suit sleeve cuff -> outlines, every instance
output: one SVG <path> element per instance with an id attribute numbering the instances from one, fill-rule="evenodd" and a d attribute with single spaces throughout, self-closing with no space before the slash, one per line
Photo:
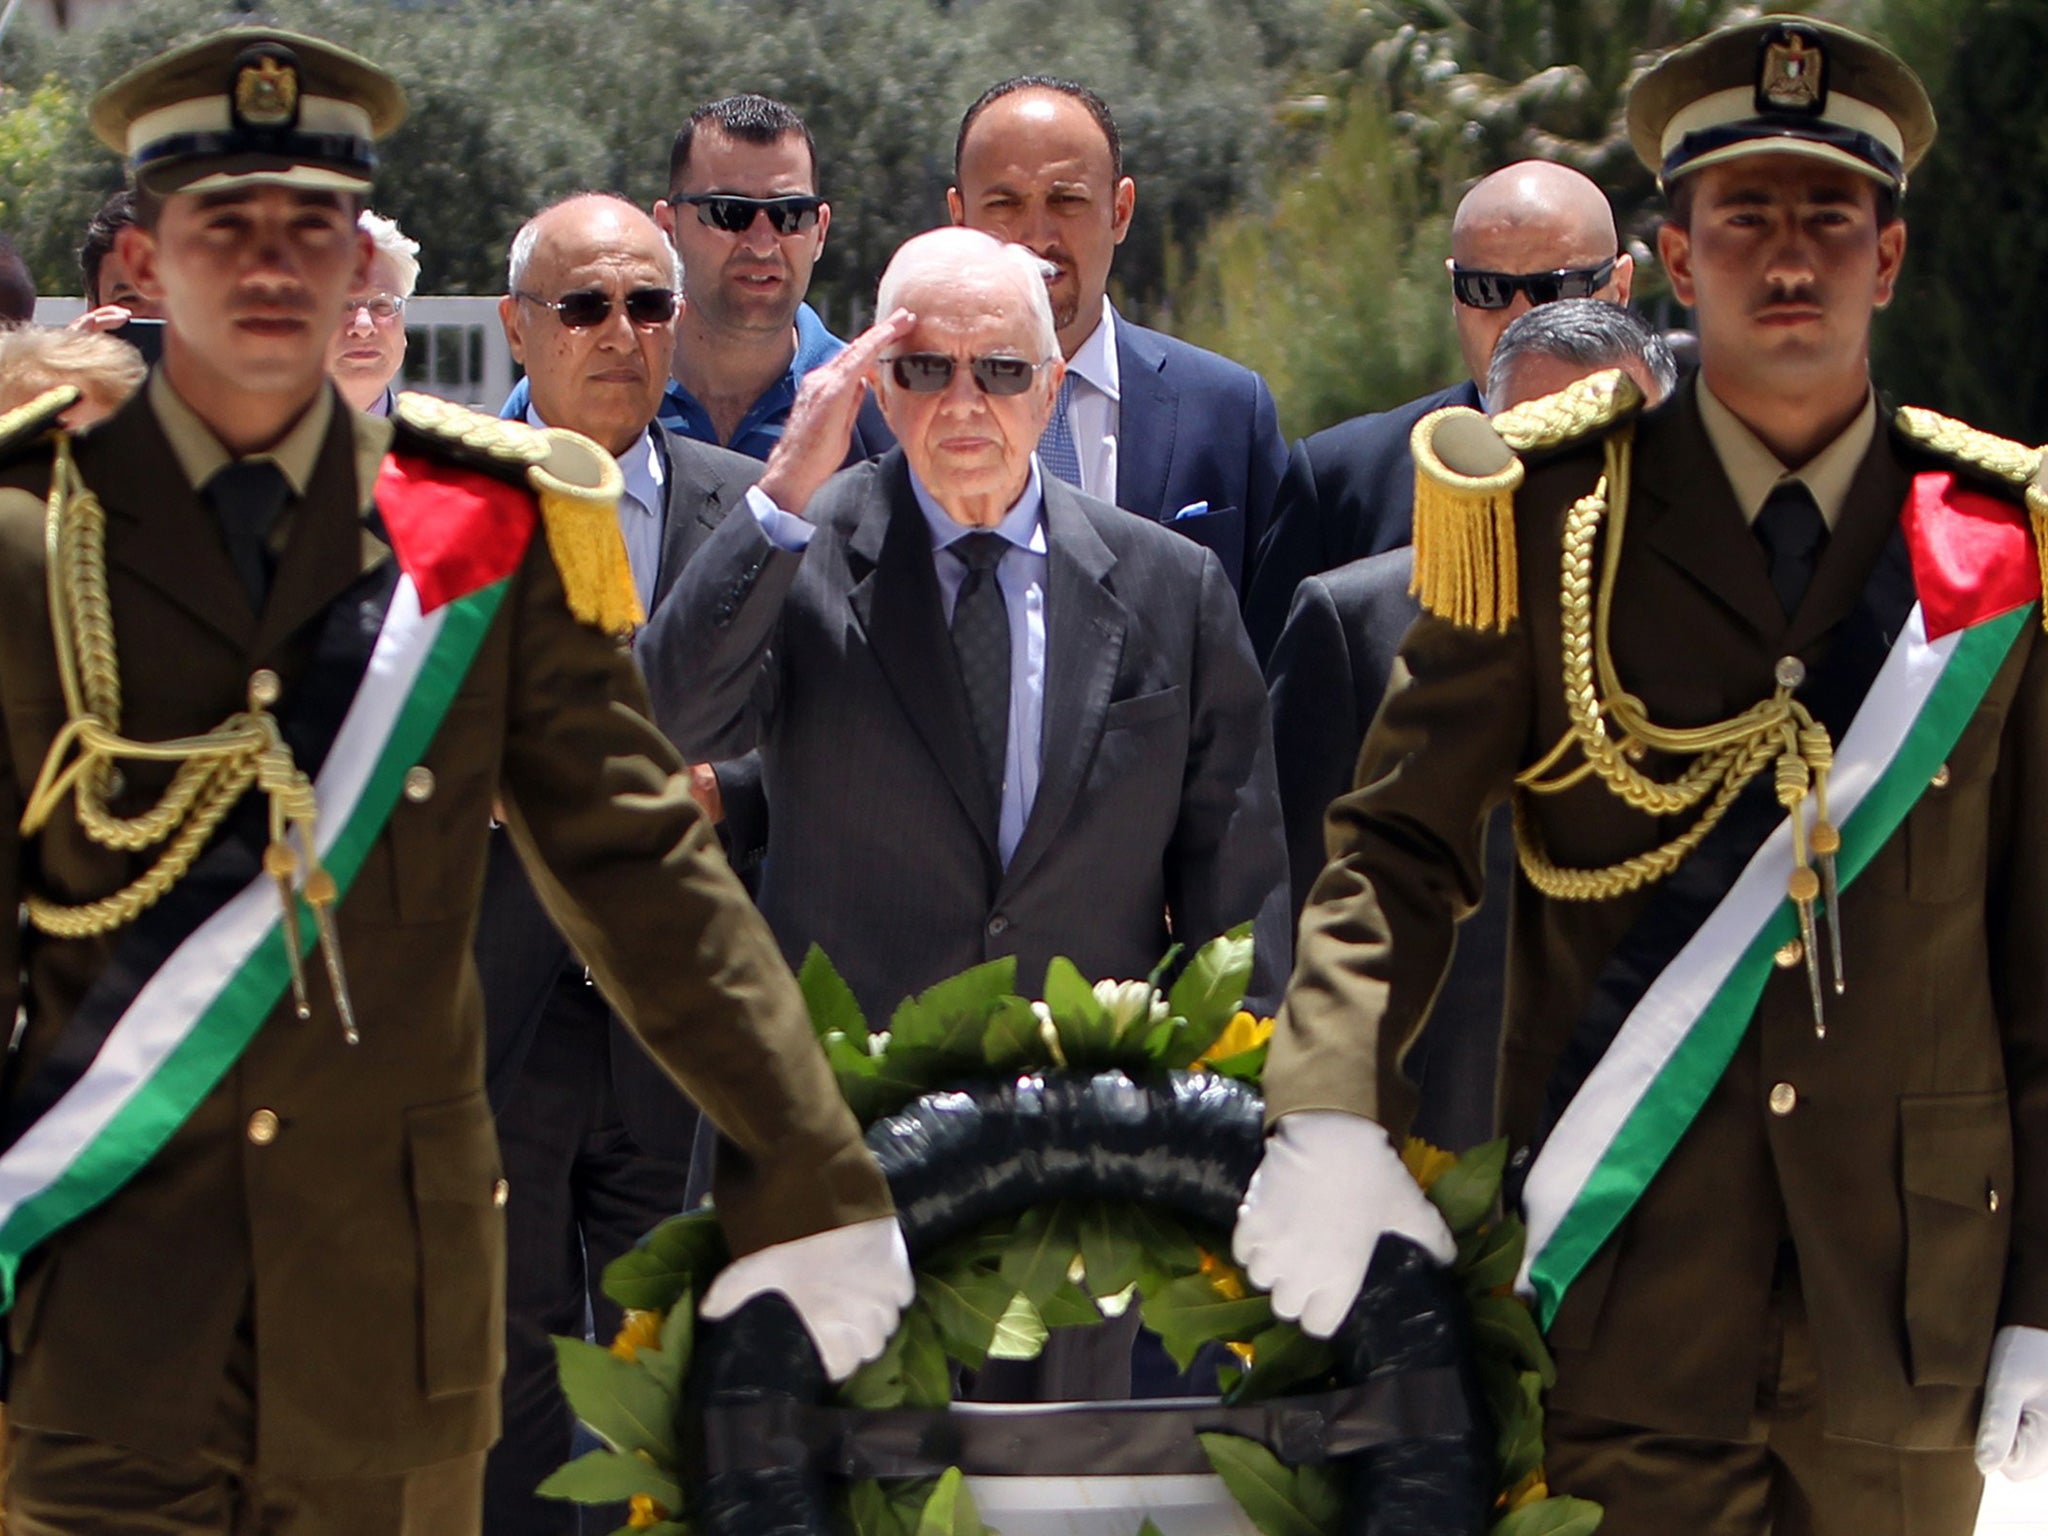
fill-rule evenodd
<path id="1" fill-rule="evenodd" d="M 779 549 L 798 554 L 806 549 L 815 531 L 814 526 L 805 520 L 778 507 L 770 497 L 757 486 L 750 486 L 746 493 L 746 502 L 764 536 Z"/>

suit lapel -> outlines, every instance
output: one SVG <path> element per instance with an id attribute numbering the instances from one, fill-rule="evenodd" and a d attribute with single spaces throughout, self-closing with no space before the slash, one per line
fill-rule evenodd
<path id="1" fill-rule="evenodd" d="M 725 478 L 709 455 L 692 451 L 694 444 L 665 427 L 657 427 L 668 467 L 660 560 L 653 589 L 653 605 L 659 605 L 692 555 L 718 526 L 732 501 Z"/>
<path id="2" fill-rule="evenodd" d="M 1651 433 L 1671 433 L 1669 445 L 1660 445 L 1660 463 L 1669 466 L 1651 482 L 1632 480 L 1631 532 L 1640 516 L 1643 536 L 1654 550 L 1694 584 L 1741 619 L 1761 638 L 1770 641 L 1784 632 L 1784 614 L 1770 582 L 1764 553 L 1738 508 L 1733 491 L 1701 423 L 1691 384 L 1679 400 L 1639 425 L 1639 448 Z"/>
<path id="3" fill-rule="evenodd" d="M 1119 314 L 1116 318 L 1116 344 L 1119 366 L 1116 505 L 1157 520 L 1179 509 L 1165 507 L 1166 485 L 1173 454 L 1177 422 L 1177 395 L 1164 375 L 1165 355 L 1141 329 L 1130 324 Z"/>
<path id="4" fill-rule="evenodd" d="M 231 562 L 216 518 L 194 488 L 188 486 L 184 471 L 149 406 L 147 388 L 138 390 L 125 407 L 82 441 L 80 454 L 87 481 L 105 487 L 103 499 L 109 510 L 107 560 L 222 637 L 239 654 L 247 652 L 257 626 L 246 592 Z"/>
<path id="5" fill-rule="evenodd" d="M 1018 846 L 1004 875 L 1003 890 L 1013 889 L 1056 839 L 1089 772 L 1101 740 L 1128 629 L 1129 613 L 1107 583 L 1117 559 L 1087 518 L 1072 489 L 1050 477 L 1044 477 L 1047 548 L 1047 672 L 1040 752 L 1042 767 L 1039 787 Z"/>
<path id="6" fill-rule="evenodd" d="M 337 408 L 324 442 L 305 499 L 300 503 L 257 628 L 254 656 L 271 655 L 289 636 L 322 611 L 365 572 L 389 557 L 389 546 L 366 529 L 357 477 L 353 412 Z"/>
<path id="7" fill-rule="evenodd" d="M 878 492 L 870 499 L 848 544 L 851 561 L 849 604 L 893 693 L 980 834 L 993 862 L 998 815 L 974 741 L 967 700 L 944 621 L 928 527 L 911 491 L 907 462 L 897 450 L 881 461 Z"/>

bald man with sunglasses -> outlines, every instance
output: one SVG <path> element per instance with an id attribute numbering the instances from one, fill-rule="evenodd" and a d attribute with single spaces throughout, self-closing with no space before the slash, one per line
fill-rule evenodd
<path id="1" fill-rule="evenodd" d="M 1243 921 L 1262 925 L 1253 994 L 1270 996 L 1287 972 L 1286 870 L 1264 692 L 1217 556 L 1151 521 L 1131 517 L 1044 472 L 1035 452 L 1064 370 L 1041 266 L 1027 251 L 971 230 L 919 235 L 898 252 L 880 286 L 880 323 L 807 380 L 803 399 L 748 504 L 713 533 L 639 640 L 664 727 L 687 753 L 719 759 L 758 745 L 773 815 L 759 901 L 788 956 L 821 944 L 878 1023 L 906 996 L 974 963 L 1015 954 L 1022 989 L 1037 988 L 1053 955 L 1068 955 L 1088 977 L 1144 976 L 1174 940 L 1194 945 Z M 875 462 L 833 475 L 870 380 L 900 446 Z"/>

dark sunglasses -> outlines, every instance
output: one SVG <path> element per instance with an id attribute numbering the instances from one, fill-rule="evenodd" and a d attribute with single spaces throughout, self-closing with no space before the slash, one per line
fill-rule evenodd
<path id="1" fill-rule="evenodd" d="M 951 356 L 935 353 L 906 353 L 888 359 L 896 383 L 907 391 L 924 394 L 941 392 L 948 388 L 956 372 L 956 361 Z M 1016 396 L 1028 390 L 1040 365 L 1021 358 L 1002 356 L 983 356 L 971 359 L 966 365 L 982 393 L 996 396 Z"/>
<path id="2" fill-rule="evenodd" d="M 763 199 L 729 194 L 701 194 L 682 197 L 680 201 L 697 209 L 699 221 L 707 226 L 731 234 L 743 233 L 751 227 L 757 214 L 766 214 L 775 235 L 786 236 L 815 227 L 824 199 L 813 195 L 794 195 Z"/>
<path id="3" fill-rule="evenodd" d="M 609 295 L 595 288 L 571 291 L 555 301 L 549 301 L 529 292 L 515 291 L 515 297 L 554 311 L 565 328 L 581 330 L 603 324 L 612 313 L 613 301 Z M 624 296 L 623 307 L 628 320 L 636 326 L 650 327 L 668 323 L 676 316 L 678 297 L 676 291 L 668 288 L 645 287 L 632 290 Z"/>
<path id="4" fill-rule="evenodd" d="M 1616 265 L 1616 258 L 1609 258 L 1597 266 L 1524 274 L 1511 274 L 1452 267 L 1453 291 L 1458 302 L 1477 309 L 1496 310 L 1510 307 L 1518 291 L 1526 293 L 1534 307 L 1566 299 L 1589 298 L 1607 285 Z"/>

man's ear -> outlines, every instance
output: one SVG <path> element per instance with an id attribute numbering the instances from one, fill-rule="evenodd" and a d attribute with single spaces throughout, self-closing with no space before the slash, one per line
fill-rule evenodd
<path id="1" fill-rule="evenodd" d="M 1690 236 L 1687 228 L 1672 222 L 1665 222 L 1658 229 L 1658 248 L 1660 261 L 1670 281 L 1674 295 L 1682 305 L 1691 308 L 1695 303 L 1695 290 L 1690 259 Z"/>
<path id="2" fill-rule="evenodd" d="M 674 205 L 668 199 L 657 199 L 650 208 L 650 216 L 672 246 L 675 240 L 676 212 Z"/>
<path id="3" fill-rule="evenodd" d="M 1904 219 L 1894 218 L 1891 222 L 1878 230 L 1879 263 L 1875 296 L 1875 308 L 1882 309 L 1888 307 L 1892 300 L 1907 248 L 1907 228 Z"/>
<path id="4" fill-rule="evenodd" d="M 139 294 L 154 305 L 161 306 L 164 296 L 157 267 L 157 246 L 154 234 L 139 225 L 127 225 L 116 231 L 114 250 L 129 273 L 132 281 Z"/>
<path id="5" fill-rule="evenodd" d="M 1128 235 L 1135 208 L 1136 189 L 1134 180 L 1126 175 L 1118 181 L 1113 192 L 1112 207 L 1112 227 L 1114 242 L 1120 245 Z"/>
<path id="6" fill-rule="evenodd" d="M 518 299 L 510 294 L 506 294 L 499 300 L 498 311 L 512 357 L 523 365 L 525 364 L 524 343 Z"/>
<path id="7" fill-rule="evenodd" d="M 829 203 L 821 203 L 818 212 L 818 220 L 814 232 L 814 256 L 823 249 L 830 223 L 831 209 Z"/>
<path id="8" fill-rule="evenodd" d="M 966 224 L 964 201 L 957 186 L 949 186 L 946 193 L 946 200 L 949 217 L 953 225 L 962 226 Z"/>
<path id="9" fill-rule="evenodd" d="M 1633 257 L 1625 252 L 1617 256 L 1611 279 L 1611 283 L 1615 291 L 1615 302 L 1624 306 L 1628 305 L 1631 294 L 1634 268 Z"/>

